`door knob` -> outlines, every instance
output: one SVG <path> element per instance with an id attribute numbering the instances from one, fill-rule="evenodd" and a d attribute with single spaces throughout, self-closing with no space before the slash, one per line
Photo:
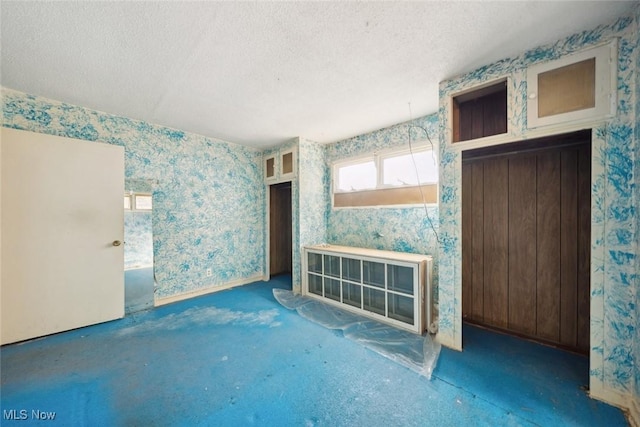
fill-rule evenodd
<path id="1" fill-rule="evenodd" d="M 123 243 L 122 242 L 118 240 L 114 240 L 112 244 L 114 246 L 119 246 Z"/>

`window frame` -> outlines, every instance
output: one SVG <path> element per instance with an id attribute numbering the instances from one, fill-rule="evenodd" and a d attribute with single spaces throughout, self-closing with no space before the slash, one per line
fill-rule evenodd
<path id="1" fill-rule="evenodd" d="M 384 181 L 384 160 L 396 157 L 400 157 L 408 155 L 412 155 L 414 156 L 419 153 L 433 153 L 436 147 L 432 150 L 430 144 L 421 144 L 417 147 L 413 147 L 411 150 L 407 145 L 404 149 L 398 149 L 382 153 L 378 156 L 379 167 L 377 167 L 378 179 L 376 189 L 391 188 L 405 188 L 421 186 L 433 184 L 438 184 L 439 180 L 423 182 L 423 183 L 401 185 L 385 184 Z M 434 160 L 436 161 L 435 167 L 439 169 L 437 152 Z M 433 159 L 433 154 L 431 154 L 429 158 Z M 413 167 L 418 165 L 412 165 Z"/>
<path id="2" fill-rule="evenodd" d="M 378 188 L 378 179 L 379 172 L 375 154 L 368 154 L 361 156 L 353 157 L 345 160 L 341 160 L 333 163 L 332 171 L 333 193 L 350 193 L 358 191 L 372 191 Z M 339 170 L 340 168 L 352 166 L 369 162 L 373 162 L 376 169 L 376 186 L 370 189 L 356 190 L 339 190 Z"/>
<path id="3" fill-rule="evenodd" d="M 126 192 L 124 195 L 124 199 L 129 199 L 129 208 L 124 208 L 124 212 L 152 212 L 153 208 L 153 197 L 152 193 L 140 192 L 135 192 Z M 137 196 L 150 197 L 152 202 L 152 207 L 148 209 L 138 209 L 136 200 Z"/>
<path id="4" fill-rule="evenodd" d="M 361 193 L 381 193 L 385 191 L 396 190 L 410 189 L 428 186 L 436 186 L 436 191 L 435 202 L 426 202 L 427 206 L 437 206 L 439 203 L 438 189 L 439 177 L 438 144 L 425 141 L 420 141 L 415 143 L 386 149 L 333 162 L 331 166 L 332 178 L 332 208 L 337 209 L 372 208 L 379 208 L 410 207 L 423 206 L 425 203 L 376 204 L 341 206 L 336 206 L 335 199 L 335 195 L 345 195 Z M 436 162 L 434 166 L 438 169 L 438 176 L 437 181 L 414 184 L 400 185 L 384 184 L 384 160 L 395 157 L 404 156 L 410 154 L 416 155 L 423 152 L 434 152 Z M 341 190 L 339 187 L 339 169 L 345 167 L 369 162 L 373 161 L 376 172 L 376 187 L 362 190 Z"/>

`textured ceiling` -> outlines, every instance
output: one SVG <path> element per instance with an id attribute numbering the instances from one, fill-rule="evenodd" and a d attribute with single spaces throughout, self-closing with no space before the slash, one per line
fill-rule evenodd
<path id="1" fill-rule="evenodd" d="M 298 135 L 320 142 L 333 142 L 408 120 L 411 112 L 415 118 L 438 110 L 438 82 L 486 64 L 615 19 L 631 11 L 634 2 L 366 2 L 17 2 L 1 1 L 1 84 L 6 87 L 115 114 L 255 147 L 270 147 Z"/>

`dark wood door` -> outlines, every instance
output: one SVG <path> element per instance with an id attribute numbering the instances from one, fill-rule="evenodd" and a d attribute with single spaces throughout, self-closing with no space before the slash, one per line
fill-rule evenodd
<path id="1" fill-rule="evenodd" d="M 292 215 L 291 192 L 291 183 L 287 182 L 270 186 L 270 276 L 286 273 L 291 273 L 292 269 Z"/>
<path id="2" fill-rule="evenodd" d="M 570 135 L 495 148 L 466 152 L 463 157 L 462 186 L 463 315 L 466 320 L 586 353 L 589 348 L 590 226 L 590 132 L 580 132 Z"/>

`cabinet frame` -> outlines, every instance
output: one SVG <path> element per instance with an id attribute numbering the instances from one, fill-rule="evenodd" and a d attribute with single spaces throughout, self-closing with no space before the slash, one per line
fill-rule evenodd
<path id="1" fill-rule="evenodd" d="M 558 59 L 530 66 L 527 70 L 527 98 L 526 102 L 527 112 L 527 128 L 531 129 L 566 123 L 603 120 L 615 116 L 617 103 L 617 39 L 614 38 L 606 43 L 598 45 Z M 538 75 L 585 61 L 590 59 L 595 59 L 595 80 L 594 84 L 595 106 L 591 108 L 585 108 L 567 112 L 550 115 L 543 117 L 538 117 Z"/>

